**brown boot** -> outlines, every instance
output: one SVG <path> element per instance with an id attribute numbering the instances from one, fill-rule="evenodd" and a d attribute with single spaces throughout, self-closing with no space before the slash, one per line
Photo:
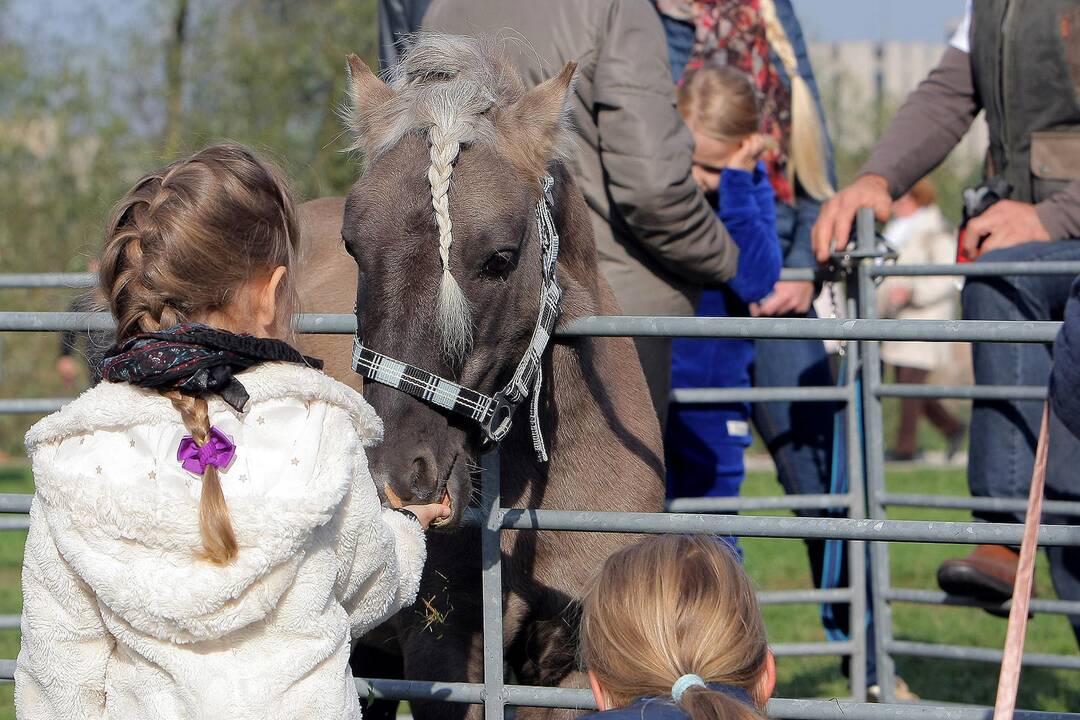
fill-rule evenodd
<path id="1" fill-rule="evenodd" d="M 992 545 L 981 545 L 974 550 L 965 558 L 948 560 L 942 563 L 938 570 L 937 576 L 940 587 L 948 594 L 976 599 L 984 602 L 1003 603 L 1011 599 L 1019 557 L 1018 551 L 1006 546 Z M 987 612 L 1000 617 L 1008 617 L 1008 611 L 1001 608 L 988 608 Z"/>

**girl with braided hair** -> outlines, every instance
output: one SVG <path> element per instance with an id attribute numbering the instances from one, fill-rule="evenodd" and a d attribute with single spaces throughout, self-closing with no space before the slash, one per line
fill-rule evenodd
<path id="1" fill-rule="evenodd" d="M 218 145 L 144 176 L 118 204 L 108 224 L 100 271 L 101 290 L 116 321 L 116 344 L 105 357 L 102 383 L 33 427 L 26 438 L 36 483 L 23 569 L 22 644 L 15 671 L 17 716 L 21 718 L 180 718 L 185 717 L 360 718 L 360 708 L 348 664 L 351 641 L 415 599 L 425 555 L 424 529 L 449 511 L 439 504 L 384 511 L 364 453 L 382 435 L 381 421 L 358 393 L 319 372 L 320 361 L 304 357 L 286 342 L 296 301 L 292 279 L 300 240 L 293 203 L 280 173 L 239 145 Z"/>

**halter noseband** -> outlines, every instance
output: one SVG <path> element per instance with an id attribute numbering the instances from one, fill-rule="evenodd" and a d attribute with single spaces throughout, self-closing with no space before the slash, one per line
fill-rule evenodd
<path id="1" fill-rule="evenodd" d="M 539 403 L 542 378 L 542 357 L 549 343 L 560 309 L 561 290 L 556 277 L 559 237 L 551 215 L 553 180 L 549 174 L 540 179 L 542 194 L 535 209 L 538 230 L 541 246 L 542 284 L 538 317 L 529 346 L 510 380 L 501 390 L 490 396 L 441 377 L 420 368 L 383 355 L 363 345 L 359 337 L 354 340 L 353 366 L 355 371 L 367 380 L 392 387 L 432 405 L 466 416 L 479 424 L 486 441 L 496 445 L 507 436 L 512 426 L 512 417 L 518 406 L 531 395 L 530 424 L 534 448 L 540 461 L 546 462 L 548 457 L 539 422 Z"/>

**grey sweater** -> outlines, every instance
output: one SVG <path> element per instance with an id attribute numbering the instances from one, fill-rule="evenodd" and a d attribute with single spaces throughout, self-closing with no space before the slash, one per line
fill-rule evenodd
<path id="1" fill-rule="evenodd" d="M 906 100 L 860 173 L 880 175 L 886 179 L 893 197 L 899 197 L 920 179 L 934 169 L 962 139 L 981 109 L 974 86 L 970 55 L 950 46 L 939 64 Z M 1036 205 L 1038 216 L 1052 239 L 1080 238 L 1080 181 L 1074 181 L 1063 190 Z"/>

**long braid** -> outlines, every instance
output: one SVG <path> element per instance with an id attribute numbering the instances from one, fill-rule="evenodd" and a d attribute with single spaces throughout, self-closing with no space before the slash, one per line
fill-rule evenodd
<path id="1" fill-rule="evenodd" d="M 110 222 L 99 275 L 103 292 L 117 321 L 117 338 L 121 340 L 136 334 L 156 331 L 176 325 L 189 319 L 181 301 L 171 298 L 152 283 L 166 245 L 162 227 L 154 216 L 175 194 L 167 186 L 167 179 L 178 166 L 173 166 L 168 174 L 147 176 L 117 207 Z M 203 546 L 199 556 L 218 564 L 226 564 L 238 555 L 238 545 L 229 515 L 217 467 L 208 464 L 203 471 L 199 506 L 200 528 Z M 164 393 L 180 414 L 185 427 L 199 447 L 208 441 L 211 426 L 207 401 L 203 398 L 184 395 L 176 391 Z"/>
<path id="2" fill-rule="evenodd" d="M 117 338 L 124 338 L 142 332 L 150 332 L 174 325 L 183 320 L 182 315 L 160 290 L 155 289 L 150 281 L 153 273 L 154 256 L 159 253 L 163 243 L 159 228 L 153 217 L 153 212 L 162 202 L 161 197 L 168 193 L 161 187 L 161 179 L 154 177 L 140 185 L 141 192 L 130 197 L 114 214 L 114 220 L 110 226 L 109 240 L 103 253 L 100 275 L 103 292 L 117 321 Z"/>
<path id="3" fill-rule="evenodd" d="M 825 157 L 825 132 L 819 110 L 807 83 L 800 73 L 795 51 L 777 15 L 774 0 L 761 0 L 761 12 L 769 45 L 778 56 L 791 83 L 792 110 L 792 128 L 790 142 L 789 178 L 793 181 L 797 177 L 802 186 L 811 197 L 822 201 L 836 194 L 830 179 Z"/>
<path id="4" fill-rule="evenodd" d="M 200 532 L 203 542 L 202 557 L 218 564 L 226 564 L 238 555 L 238 545 L 231 522 L 217 467 L 208 464 L 203 470 L 199 508 Z M 203 398 L 187 396 L 177 392 L 164 393 L 180 413 L 186 428 L 198 446 L 203 446 L 208 440 L 211 426 L 207 401 Z"/>
<path id="5" fill-rule="evenodd" d="M 450 251 L 452 244 L 452 222 L 449 211 L 449 186 L 454 164 L 460 150 L 460 144 L 457 140 L 456 116 L 451 114 L 447 124 L 434 124 L 429 131 L 431 164 L 428 174 L 432 195 L 432 203 L 439 234 L 439 252 L 443 268 L 439 296 L 439 323 L 443 333 L 443 347 L 447 356 L 453 359 L 460 359 L 467 352 L 471 337 L 471 311 L 467 300 L 452 274 L 450 264 Z"/>

